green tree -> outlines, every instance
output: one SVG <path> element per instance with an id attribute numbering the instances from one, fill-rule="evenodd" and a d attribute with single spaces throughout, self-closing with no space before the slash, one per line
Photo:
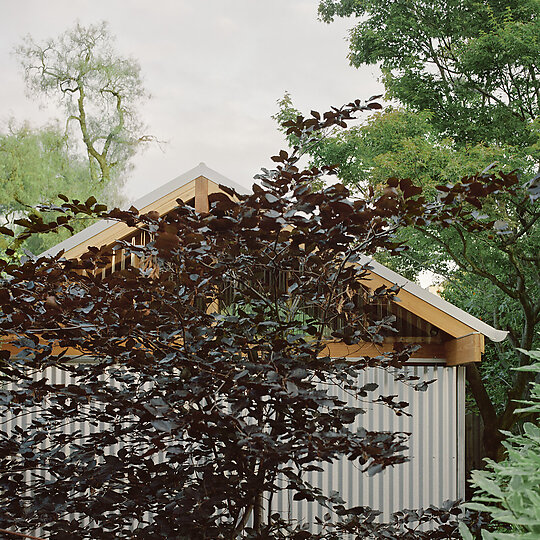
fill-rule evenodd
<path id="1" fill-rule="evenodd" d="M 378 259 L 413 280 L 425 269 L 445 277 L 445 298 L 496 327 L 510 331 L 508 343 L 488 346 L 489 361 L 480 370 L 474 366 L 468 366 L 469 385 L 485 424 L 485 446 L 489 456 L 495 459 L 502 457 L 500 429 L 509 430 L 517 420 L 514 400 L 522 398 L 526 392 L 529 374 L 512 372 L 509 368 L 528 363 L 528 358 L 516 349 L 533 349 L 540 316 L 539 256 L 540 250 L 538 228 L 539 213 L 533 185 L 523 185 L 512 198 L 495 191 L 477 213 L 486 215 L 485 224 L 491 224 L 491 230 L 468 230 L 461 221 L 453 221 L 447 228 L 417 225 L 400 229 L 399 238 L 411 248 L 398 257 L 378 254 Z M 483 169 L 497 160 L 507 172 L 519 168 L 531 174 L 532 170 L 530 158 L 525 151 L 511 147 L 478 144 L 470 146 L 457 147 L 452 139 L 441 137 L 431 123 L 431 112 L 414 113 L 403 109 L 390 109 L 374 115 L 365 125 L 335 131 L 332 135 L 316 137 L 308 151 L 315 165 L 339 164 L 339 178 L 365 195 L 371 190 L 385 189 L 387 177 L 410 178 L 423 187 L 425 196 L 434 203 L 441 198 L 446 185 L 464 176 L 474 177 L 474 172 Z M 284 96 L 276 120 L 284 122 L 297 114 L 289 96 Z M 294 144 L 294 135 L 288 139 Z"/>
<path id="2" fill-rule="evenodd" d="M 141 144 L 149 141 L 153 138 L 143 134 L 143 127 L 138 114 L 138 106 L 147 96 L 141 77 L 139 64 L 133 59 L 120 56 L 114 49 L 114 41 L 106 23 L 84 26 L 78 24 L 55 39 L 51 39 L 39 44 L 31 36 L 27 36 L 23 44 L 16 48 L 16 53 L 23 68 L 28 89 L 56 99 L 65 112 L 66 133 L 75 124 L 89 159 L 92 181 L 99 180 L 107 184 L 114 180 L 117 185 L 128 165 L 129 161 Z"/>
<path id="3" fill-rule="evenodd" d="M 531 155 L 538 161 L 538 113 L 540 105 L 540 84 L 538 60 L 540 56 L 540 3 L 536 0 L 487 0 L 480 2 L 473 0 L 321 0 L 318 12 L 323 21 L 330 22 L 336 17 L 359 16 L 361 21 L 350 31 L 350 63 L 357 67 L 364 64 L 381 64 L 387 96 L 398 100 L 415 111 L 433 111 L 432 124 L 442 135 L 452 137 L 457 144 L 496 143 L 530 148 Z"/>
<path id="4" fill-rule="evenodd" d="M 88 162 L 70 149 L 59 125 L 51 125 L 38 129 L 32 129 L 28 124 L 18 125 L 12 120 L 5 133 L 0 134 L 0 213 L 2 224 L 12 223 L 29 215 L 38 213 L 38 205 L 58 202 L 57 193 L 68 193 L 74 198 L 86 200 L 91 194 L 105 199 L 110 199 L 104 184 L 90 178 Z M 60 231 L 60 237 L 37 235 L 25 241 L 24 247 L 35 253 L 41 252 L 67 235 L 67 231 Z M 80 228 L 86 225 L 76 224 Z"/>
<path id="5" fill-rule="evenodd" d="M 381 63 L 387 96 L 400 101 L 406 108 L 391 109 L 375 117 L 366 125 L 336 133 L 311 152 L 316 163 L 338 163 L 343 181 L 362 190 L 375 189 L 386 177 L 411 178 L 425 187 L 424 194 L 436 201 L 442 194 L 435 187 L 453 182 L 495 163 L 498 170 L 520 169 L 527 178 L 533 176 L 539 160 L 538 143 L 539 71 L 537 61 L 540 45 L 538 29 L 540 2 L 527 0 L 474 2 L 451 0 L 424 1 L 346 0 L 322 0 L 318 10 L 323 21 L 330 22 L 336 17 L 359 16 L 360 20 L 350 33 L 350 60 L 352 65 Z M 540 269 L 538 233 L 537 182 L 535 178 L 511 200 L 494 191 L 481 209 L 493 231 L 471 231 L 456 222 L 444 229 L 418 226 L 401 231 L 401 238 L 412 247 L 406 255 L 390 263 L 412 278 L 425 268 L 446 276 L 445 297 L 498 327 L 509 330 L 511 348 L 493 346 L 487 355 L 496 361 L 483 366 L 483 375 L 474 365 L 468 368 L 468 381 L 485 423 L 485 446 L 491 458 L 502 458 L 501 430 L 510 430 L 517 420 L 514 400 L 524 396 L 530 375 L 510 372 L 511 366 L 530 362 L 517 348 L 533 349 L 540 316 L 538 273 Z"/>

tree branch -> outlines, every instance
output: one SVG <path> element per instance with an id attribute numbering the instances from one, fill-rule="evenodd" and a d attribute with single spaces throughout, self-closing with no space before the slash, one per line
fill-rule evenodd
<path id="1" fill-rule="evenodd" d="M 43 538 L 26 534 L 16 532 L 4 529 L 0 529 L 0 533 L 2 533 L 19 537 L 32 539 L 33 540 L 45 540 Z"/>

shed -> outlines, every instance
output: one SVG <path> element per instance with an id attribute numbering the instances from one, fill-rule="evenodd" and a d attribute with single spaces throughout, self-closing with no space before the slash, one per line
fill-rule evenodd
<path id="1" fill-rule="evenodd" d="M 351 506 L 368 506 L 382 511 L 387 519 L 391 512 L 406 508 L 419 508 L 465 497 L 465 364 L 481 361 L 485 337 L 493 341 L 503 341 L 507 333 L 495 329 L 373 260 L 365 259 L 370 266 L 370 275 L 364 286 L 372 290 L 382 285 L 399 287 L 399 302 L 378 307 L 396 316 L 399 338 L 386 338 L 382 345 L 367 343 L 351 346 L 340 343 L 330 343 L 326 351 L 330 356 L 354 358 L 376 354 L 393 349 L 395 341 L 413 343 L 420 346 L 405 369 L 419 378 L 419 382 L 435 381 L 423 392 L 416 391 L 398 381 L 387 372 L 374 368 L 366 369 L 359 384 L 378 383 L 382 395 L 393 395 L 409 403 L 409 416 L 397 416 L 387 408 L 381 407 L 356 420 L 357 426 L 375 430 L 411 432 L 409 461 L 371 477 L 361 473 L 353 463 L 344 459 L 325 468 L 324 472 L 311 472 L 309 480 L 328 492 L 339 491 Z M 141 213 L 154 212 L 164 215 L 175 207 L 177 198 L 190 203 L 199 211 L 207 211 L 209 206 L 208 195 L 222 191 L 220 185 L 232 187 L 240 193 L 249 191 L 201 163 L 196 167 L 151 192 L 133 204 Z M 63 250 L 66 258 L 78 258 L 91 247 L 109 246 L 121 238 L 137 243 L 145 242 L 144 234 L 118 222 L 100 221 L 50 249 L 43 255 L 54 255 Z M 275 511 L 313 523 L 314 517 L 326 511 L 304 501 L 293 501 L 285 489 L 272 501 Z M 119 249 L 112 257 L 111 264 L 103 273 L 112 273 L 130 263 Z M 343 393 L 340 398 L 354 406 L 353 398 Z"/>

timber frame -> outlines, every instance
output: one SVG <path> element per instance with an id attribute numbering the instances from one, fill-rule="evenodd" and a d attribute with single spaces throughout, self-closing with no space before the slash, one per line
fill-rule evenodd
<path id="1" fill-rule="evenodd" d="M 505 339 L 507 332 L 495 329 L 366 256 L 362 262 L 369 265 L 370 276 L 362 284 L 370 291 L 382 286 L 398 287 L 399 308 L 439 330 L 442 337 L 436 342 L 432 339 L 420 336 L 388 339 L 381 345 L 366 343 L 350 346 L 340 342 L 329 342 L 323 353 L 335 357 L 347 357 L 352 358 L 377 356 L 393 350 L 396 342 L 414 343 L 421 347 L 412 356 L 413 363 L 419 359 L 445 363 L 449 367 L 481 361 L 485 337 L 497 342 Z M 198 212 L 207 212 L 209 208 L 208 196 L 213 193 L 223 192 L 219 185 L 231 187 L 240 193 L 249 193 L 250 190 L 232 181 L 202 163 L 193 169 L 174 179 L 135 202 L 134 206 L 142 213 L 155 212 L 162 216 L 177 206 L 177 199 L 192 203 Z M 115 241 L 133 236 L 134 229 L 123 223 L 104 220 L 91 226 L 45 252 L 43 256 L 51 256 L 63 251 L 66 258 L 79 258 L 92 246 L 98 247 L 111 246 Z M 16 347 L 5 342 L 1 347 L 15 351 Z M 80 351 L 68 350 L 66 354 L 81 355 Z"/>

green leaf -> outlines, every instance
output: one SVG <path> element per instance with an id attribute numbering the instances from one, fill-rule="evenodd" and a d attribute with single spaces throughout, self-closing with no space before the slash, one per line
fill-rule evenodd
<path id="1" fill-rule="evenodd" d="M 460 522 L 458 525 L 459 531 L 463 539 L 464 540 L 474 540 L 474 538 L 472 534 L 464 523 Z"/>

